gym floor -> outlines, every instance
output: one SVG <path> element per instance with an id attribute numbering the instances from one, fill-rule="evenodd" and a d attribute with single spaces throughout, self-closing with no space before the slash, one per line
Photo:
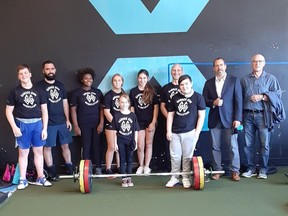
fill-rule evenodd
<path id="1" fill-rule="evenodd" d="M 284 172 L 288 172 L 288 167 L 278 167 L 278 173 L 268 176 L 268 180 L 261 180 L 254 177 L 249 179 L 241 178 L 241 182 L 233 182 L 227 177 L 223 177 L 217 181 L 212 181 L 205 183 L 204 189 L 200 191 L 196 191 L 192 189 L 185 189 L 180 185 L 171 189 L 165 188 L 165 184 L 170 179 L 166 176 L 133 177 L 134 187 L 126 188 L 121 188 L 120 184 L 121 178 L 110 180 L 103 178 L 98 179 L 94 178 L 92 185 L 92 192 L 88 194 L 81 194 L 79 190 L 79 182 L 74 183 L 72 179 L 62 179 L 54 183 L 52 187 L 46 188 L 40 186 L 30 185 L 23 191 L 18 190 L 8 199 L 0 205 L 0 216 L 14 215 L 33 216 L 41 216 L 62 215 L 60 216 L 77 215 L 81 216 L 88 215 L 127 216 L 131 215 L 144 216 L 150 215 L 165 216 L 199 215 L 203 216 L 210 215 L 228 216 L 259 215 L 264 216 L 268 215 L 287 216 L 288 212 L 288 178 L 284 176 Z"/>

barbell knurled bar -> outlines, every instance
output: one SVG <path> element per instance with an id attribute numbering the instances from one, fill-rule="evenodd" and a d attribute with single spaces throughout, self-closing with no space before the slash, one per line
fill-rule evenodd
<path id="1" fill-rule="evenodd" d="M 223 174 L 226 172 L 222 171 L 216 171 L 206 170 L 203 166 L 203 162 L 202 157 L 198 156 L 192 158 L 192 171 L 188 172 L 177 172 L 173 173 L 169 172 L 160 173 L 138 174 L 109 174 L 93 175 L 92 172 L 92 162 L 89 160 L 81 160 L 80 163 L 79 167 L 79 171 L 78 173 L 74 173 L 74 175 L 60 175 L 59 178 L 62 179 L 69 179 L 73 178 L 75 180 L 73 181 L 79 180 L 79 186 L 81 193 L 90 193 L 92 190 L 92 178 L 100 178 L 119 177 L 136 176 L 140 177 L 155 176 L 160 176 L 183 175 L 193 175 L 193 186 L 195 190 L 199 190 L 204 189 L 205 176 L 215 174 Z"/>

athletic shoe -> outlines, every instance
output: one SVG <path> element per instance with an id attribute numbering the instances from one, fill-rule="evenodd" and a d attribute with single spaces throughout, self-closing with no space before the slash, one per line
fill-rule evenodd
<path id="1" fill-rule="evenodd" d="M 127 182 L 127 178 L 122 178 L 122 187 L 127 188 L 129 186 Z"/>
<path id="2" fill-rule="evenodd" d="M 189 179 L 190 178 L 184 178 L 182 179 L 183 187 L 186 188 L 190 188 L 191 187 L 191 183 Z"/>
<path id="3" fill-rule="evenodd" d="M 129 187 L 133 187 L 134 186 L 134 182 L 133 184 L 131 177 L 128 177 L 127 179 L 127 183 Z"/>
<path id="4" fill-rule="evenodd" d="M 149 175 L 151 173 L 151 169 L 148 167 L 144 167 L 144 173 L 145 175 Z"/>
<path id="5" fill-rule="evenodd" d="M 53 185 L 44 177 L 40 178 L 37 178 L 36 182 L 34 183 L 39 186 L 49 187 Z"/>
<path id="6" fill-rule="evenodd" d="M 261 171 L 258 176 L 258 179 L 267 179 L 267 175 L 265 173 L 261 173 Z"/>
<path id="7" fill-rule="evenodd" d="M 139 166 L 136 172 L 136 174 L 143 174 L 144 170 L 144 167 L 143 166 Z"/>
<path id="8" fill-rule="evenodd" d="M 173 176 L 172 176 L 170 180 L 169 180 L 165 186 L 165 187 L 169 188 L 173 188 L 175 185 L 179 184 L 180 180 L 179 182 L 179 179 Z"/>
<path id="9" fill-rule="evenodd" d="M 256 171 L 249 170 L 248 171 L 243 173 L 242 176 L 246 178 L 249 178 L 258 175 L 254 172 Z"/>
<path id="10" fill-rule="evenodd" d="M 74 167 L 72 163 L 70 164 L 65 164 L 66 166 L 66 174 L 69 175 L 73 175 L 74 171 Z"/>
<path id="11" fill-rule="evenodd" d="M 24 179 L 20 179 L 20 181 L 17 187 L 17 189 L 21 190 L 25 189 L 28 185 L 28 181 L 26 179 L 22 180 Z"/>
<path id="12" fill-rule="evenodd" d="M 111 169 L 106 169 L 106 174 L 110 175 L 112 175 L 106 178 L 110 179 L 115 179 L 116 177 Z"/>
<path id="13" fill-rule="evenodd" d="M 95 175 L 102 175 L 102 169 L 98 167 L 98 168 L 95 169 Z"/>

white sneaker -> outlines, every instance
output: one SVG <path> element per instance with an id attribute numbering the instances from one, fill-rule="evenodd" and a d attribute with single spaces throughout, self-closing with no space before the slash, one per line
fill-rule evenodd
<path id="1" fill-rule="evenodd" d="M 169 188 L 173 188 L 175 185 L 179 184 L 180 180 L 179 182 L 179 179 L 173 176 L 172 176 L 170 180 L 169 180 L 165 186 L 165 187 Z"/>
<path id="2" fill-rule="evenodd" d="M 127 184 L 129 187 L 133 187 L 134 186 L 134 182 L 133 184 L 131 177 L 128 177 L 127 180 Z"/>
<path id="3" fill-rule="evenodd" d="M 184 178 L 182 179 L 183 187 L 186 188 L 190 188 L 191 187 L 191 183 L 189 179 L 190 178 Z"/>
<path id="4" fill-rule="evenodd" d="M 139 166 L 136 172 L 136 174 L 143 174 L 144 170 L 144 167 L 143 166 Z"/>
<path id="5" fill-rule="evenodd" d="M 21 190 L 25 189 L 28 185 L 28 181 L 26 179 L 22 180 L 24 179 L 21 179 L 17 187 L 17 189 Z"/>
<path id="6" fill-rule="evenodd" d="M 128 187 L 127 178 L 123 178 L 122 181 L 122 187 L 127 188 Z"/>
<path id="7" fill-rule="evenodd" d="M 148 167 L 144 167 L 144 173 L 145 175 L 149 175 L 151 173 L 151 169 Z"/>

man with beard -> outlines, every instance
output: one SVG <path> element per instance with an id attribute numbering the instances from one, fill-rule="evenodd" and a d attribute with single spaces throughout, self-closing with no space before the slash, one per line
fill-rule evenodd
<path id="1" fill-rule="evenodd" d="M 52 147 L 56 146 L 57 140 L 61 146 L 63 156 L 67 170 L 68 175 L 73 175 L 73 166 L 71 160 L 71 153 L 68 144 L 72 142 L 72 136 L 70 132 L 72 128 L 71 123 L 69 119 L 69 106 L 67 98 L 67 93 L 63 83 L 57 80 L 56 79 L 56 70 L 55 65 L 51 60 L 46 60 L 42 65 L 42 71 L 45 78 L 37 84 L 40 89 L 44 91 L 47 98 L 48 112 L 49 116 L 48 127 L 48 137 L 46 141 L 46 145 L 44 147 L 44 158 L 48 171 L 48 179 L 52 181 L 56 181 L 58 177 L 55 166 L 53 162 Z"/>
<path id="2" fill-rule="evenodd" d="M 216 58 L 213 62 L 214 77 L 206 81 L 203 91 L 203 95 L 205 99 L 206 106 L 210 108 L 208 120 L 208 126 L 210 131 L 212 143 L 213 169 L 218 171 L 222 170 L 221 141 L 225 139 L 225 143 L 227 144 L 226 148 L 229 153 L 230 164 L 230 168 L 232 180 L 236 181 L 240 180 L 239 174 L 240 164 L 238 145 L 236 129 L 242 120 L 242 96 L 240 80 L 237 78 L 226 73 L 226 64 L 223 58 Z M 211 179 L 217 180 L 220 178 L 220 174 L 214 174 Z"/>

